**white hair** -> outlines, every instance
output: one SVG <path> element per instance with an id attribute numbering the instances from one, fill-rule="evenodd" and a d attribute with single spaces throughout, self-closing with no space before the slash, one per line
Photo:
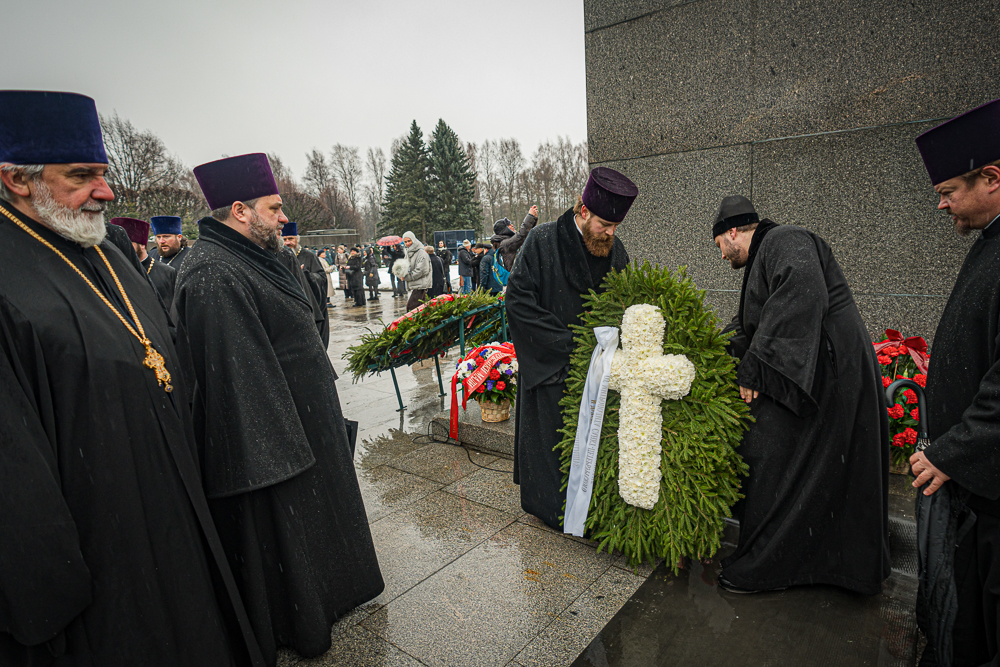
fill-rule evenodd
<path id="1" fill-rule="evenodd" d="M 28 180 L 36 179 L 43 171 L 44 165 L 35 164 L 19 165 L 5 163 L 0 165 L 0 171 L 11 173 L 12 172 L 19 172 Z M 13 203 L 15 197 L 14 193 L 9 190 L 4 183 L 0 179 L 0 199 Z"/>

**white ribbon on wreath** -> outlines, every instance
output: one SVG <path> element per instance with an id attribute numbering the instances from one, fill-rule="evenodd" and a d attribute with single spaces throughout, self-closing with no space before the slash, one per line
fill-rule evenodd
<path id="1" fill-rule="evenodd" d="M 614 327 L 594 328 L 599 341 L 593 353 L 583 394 L 568 484 L 564 531 L 582 537 L 591 498 L 594 471 L 604 411 L 607 388 L 621 393 L 618 434 L 619 452 L 619 493 L 628 504 L 651 510 L 657 503 L 661 478 L 662 440 L 661 400 L 679 400 L 689 393 L 697 371 L 685 355 L 663 354 L 664 319 L 658 307 L 648 304 L 637 304 L 626 309 L 621 328 L 621 350 L 616 350 L 618 340 L 612 341 L 608 329 L 617 333 Z"/>

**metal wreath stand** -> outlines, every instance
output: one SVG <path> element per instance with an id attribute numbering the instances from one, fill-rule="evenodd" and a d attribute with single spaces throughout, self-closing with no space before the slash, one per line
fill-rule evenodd
<path id="1" fill-rule="evenodd" d="M 394 368 L 408 366 L 428 358 L 434 358 L 439 388 L 439 396 L 444 397 L 445 392 L 440 369 L 439 356 L 444 354 L 455 344 L 454 339 L 451 343 L 433 350 L 429 356 L 420 356 L 414 350 L 421 340 L 449 326 L 458 324 L 457 341 L 460 348 L 461 356 L 465 357 L 466 337 L 473 339 L 490 328 L 499 325 L 500 342 L 508 342 L 509 336 L 505 309 L 503 300 L 467 311 L 460 315 L 450 317 L 429 330 L 422 330 L 416 335 L 400 345 L 387 351 L 380 363 L 368 365 L 369 372 L 380 373 L 388 367 L 392 377 L 399 407 L 396 412 L 405 411 Z M 465 330 L 475 324 L 476 317 L 483 316 L 478 326 L 467 334 Z M 406 348 L 397 354 L 399 347 Z"/>

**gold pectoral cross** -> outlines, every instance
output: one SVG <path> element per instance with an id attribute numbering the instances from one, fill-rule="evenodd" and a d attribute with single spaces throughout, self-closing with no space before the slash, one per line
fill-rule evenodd
<path id="1" fill-rule="evenodd" d="M 163 386 L 166 392 L 172 392 L 173 388 L 171 384 L 171 376 L 165 365 L 165 359 L 152 345 L 148 339 L 143 342 L 146 348 L 146 356 L 144 362 L 144 366 L 154 371 L 156 375 L 159 386 Z"/>

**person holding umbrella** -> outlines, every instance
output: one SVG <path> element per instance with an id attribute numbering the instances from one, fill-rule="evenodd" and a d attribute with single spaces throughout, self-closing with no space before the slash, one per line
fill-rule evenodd
<path id="1" fill-rule="evenodd" d="M 401 246 L 402 242 L 402 237 L 392 235 L 381 238 L 377 242 L 378 245 L 383 247 L 383 257 L 389 270 L 390 280 L 393 290 L 393 296 L 406 296 L 405 283 L 396 276 L 392 269 L 396 261 L 401 259 L 406 255 Z"/>
<path id="2" fill-rule="evenodd" d="M 974 665 L 997 664 L 1000 651 L 1000 445 L 1000 221 L 1000 100 L 994 100 L 923 133 L 915 140 L 939 200 L 938 209 L 948 212 L 959 235 L 979 233 L 963 264 L 936 331 L 933 354 L 926 380 L 927 427 L 930 444 L 910 458 L 915 488 L 923 487 L 917 511 L 943 494 L 949 501 L 943 504 L 962 511 L 947 517 L 956 533 L 956 548 L 931 554 L 922 564 L 952 562 L 953 585 L 948 572 L 941 572 L 934 581 L 922 571 L 918 601 L 918 618 L 929 641 L 921 665 Z M 918 521 L 918 543 L 926 540 L 926 531 L 935 528 L 934 514 L 927 524 Z M 946 586 L 954 586 L 956 597 L 937 595 L 942 575 Z"/>

